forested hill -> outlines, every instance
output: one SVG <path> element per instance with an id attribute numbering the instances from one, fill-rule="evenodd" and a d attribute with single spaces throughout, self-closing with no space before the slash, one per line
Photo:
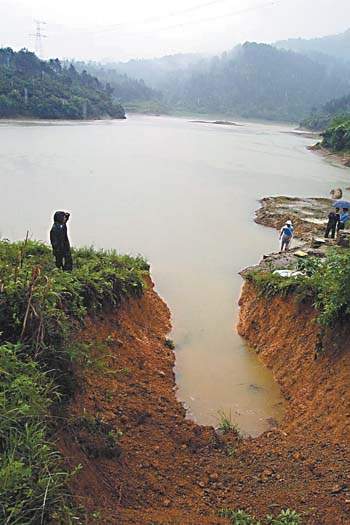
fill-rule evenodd
<path id="1" fill-rule="evenodd" d="M 316 57 L 316 54 L 320 54 L 327 55 L 340 60 L 350 62 L 350 28 L 346 32 L 335 35 L 331 35 L 319 38 L 309 39 L 298 38 L 275 42 L 277 47 L 309 55 Z"/>
<path id="2" fill-rule="evenodd" d="M 248 118 L 260 118 L 296 121 L 308 115 L 312 108 L 323 104 L 331 98 L 343 96 L 349 92 L 350 82 L 350 68 L 330 68 L 326 65 L 316 62 L 305 56 L 288 51 L 277 49 L 270 45 L 251 43 L 246 43 L 230 52 L 214 58 L 195 68 L 190 72 L 169 76 L 168 82 L 161 86 L 167 102 L 171 107 L 177 107 L 199 112 L 212 112 L 236 115 Z"/>
<path id="3" fill-rule="evenodd" d="M 350 65 L 340 64 L 330 57 L 322 61 L 312 59 L 299 53 L 283 50 L 270 45 L 253 43 L 247 43 L 219 56 L 209 58 L 198 55 L 182 55 L 151 60 L 133 60 L 123 64 L 115 64 L 116 70 L 146 81 L 151 85 L 153 89 L 162 93 L 161 102 L 172 111 L 182 111 L 196 113 L 214 113 L 237 117 L 292 121 L 297 122 L 310 115 L 312 109 L 321 106 L 331 99 L 347 95 L 350 91 Z"/>
<path id="4" fill-rule="evenodd" d="M 51 119 L 72 119 L 125 118 L 125 113 L 123 107 L 112 99 L 113 90 L 86 72 L 78 73 L 74 66 L 63 67 L 58 59 L 46 61 L 40 60 L 35 54 L 24 49 L 16 53 L 10 48 L 2 48 L 0 52 L 0 118 L 29 117 Z"/>

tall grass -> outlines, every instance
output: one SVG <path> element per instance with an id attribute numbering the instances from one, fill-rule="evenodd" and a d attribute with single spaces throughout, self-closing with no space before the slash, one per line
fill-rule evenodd
<path id="1" fill-rule="evenodd" d="M 51 437 L 52 430 L 50 408 L 69 395 L 74 387 L 71 362 L 72 354 L 69 349 L 72 335 L 82 324 L 85 317 L 118 306 L 125 297 L 142 295 L 144 285 L 144 276 L 148 269 L 147 263 L 140 257 L 120 256 L 114 252 L 96 251 L 90 248 L 74 251 L 75 269 L 68 273 L 55 268 L 50 249 L 44 244 L 27 240 L 23 243 L 12 243 L 0 240 L 0 522 L 9 525 L 23 525 L 47 523 L 52 519 L 64 523 L 77 522 L 70 512 L 66 502 L 66 486 L 69 475 L 65 470 Z"/>

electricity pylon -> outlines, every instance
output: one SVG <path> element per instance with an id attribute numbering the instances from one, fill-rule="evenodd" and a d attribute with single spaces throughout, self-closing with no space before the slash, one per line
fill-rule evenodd
<path id="1" fill-rule="evenodd" d="M 35 51 L 36 55 L 40 58 L 43 58 L 43 45 L 42 40 L 43 38 L 47 38 L 47 35 L 43 34 L 42 30 L 42 26 L 47 24 L 46 23 L 45 21 L 35 20 L 36 27 L 36 31 L 35 34 L 31 34 L 30 36 L 35 37 Z"/>

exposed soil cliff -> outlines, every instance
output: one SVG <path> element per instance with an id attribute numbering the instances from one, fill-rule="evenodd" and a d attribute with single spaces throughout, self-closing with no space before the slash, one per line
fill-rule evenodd
<path id="1" fill-rule="evenodd" d="M 287 412 L 282 429 L 300 435 L 311 434 L 332 441 L 348 438 L 350 430 L 350 392 L 349 388 L 350 368 L 349 350 L 350 342 L 350 330 L 348 326 L 340 326 L 328 333 L 324 343 L 324 354 L 316 358 L 315 350 L 318 339 L 319 327 L 316 321 L 316 312 L 310 304 L 299 303 L 293 295 L 285 297 L 263 298 L 251 283 L 245 283 L 240 301 L 241 310 L 238 330 L 259 353 L 261 358 L 268 367 L 272 369 L 285 397 L 290 401 L 287 407 Z"/>
<path id="2" fill-rule="evenodd" d="M 67 411 L 67 420 L 58 435 L 61 449 L 72 467 L 81 464 L 83 469 L 71 482 L 76 501 L 90 511 L 87 523 L 133 525 L 212 525 L 229 522 L 217 517 L 220 508 L 244 509 L 259 517 L 287 508 L 295 509 L 302 514 L 304 524 L 333 525 L 350 523 L 350 459 L 347 438 L 349 419 L 349 395 L 347 391 L 349 368 L 345 354 L 333 352 L 329 357 L 314 361 L 314 344 L 317 331 L 313 322 L 314 313 L 310 307 L 299 308 L 291 301 L 283 302 L 277 299 L 268 302 L 258 296 L 250 285 L 246 285 L 241 300 L 242 312 L 239 329 L 260 352 L 267 365 L 272 367 L 289 401 L 286 420 L 282 428 L 268 432 L 256 439 L 241 440 L 235 431 L 222 435 L 212 428 L 199 426 L 185 419 L 185 411 L 176 398 L 173 368 L 175 354 L 163 343 L 170 326 L 168 309 L 150 286 L 142 299 L 125 302 L 120 310 L 103 319 L 89 322 L 80 339 L 93 345 L 96 361 L 88 368 L 77 372 L 79 388 Z"/>

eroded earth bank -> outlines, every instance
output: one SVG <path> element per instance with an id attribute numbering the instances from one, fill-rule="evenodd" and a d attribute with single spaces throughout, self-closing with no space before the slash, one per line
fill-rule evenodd
<path id="1" fill-rule="evenodd" d="M 72 479 L 71 486 L 76 502 L 87 509 L 88 522 L 95 523 L 148 525 L 155 524 L 197 525 L 231 523 L 228 519 L 217 516 L 221 508 L 243 509 L 259 518 L 271 514 L 276 516 L 282 509 L 294 509 L 302 516 L 302 523 L 322 525 L 350 523 L 350 462 L 349 439 L 350 417 L 349 390 L 350 364 L 348 357 L 349 331 L 345 325 L 326 339 L 327 351 L 320 357 L 314 359 L 319 330 L 315 320 L 315 311 L 309 302 L 296 302 L 293 296 L 264 298 L 250 281 L 245 283 L 240 302 L 241 312 L 238 330 L 260 354 L 265 364 L 272 369 L 287 401 L 285 418 L 281 426 L 256 438 L 242 439 L 234 429 L 225 433 L 185 420 L 185 410 L 177 400 L 174 373 L 174 353 L 165 343 L 170 327 L 170 315 L 167 307 L 150 284 L 142 298 L 125 300 L 119 309 L 102 320 L 90 320 L 80 336 L 81 341 L 92 343 L 94 361 L 103 365 L 76 371 L 80 387 L 66 410 L 68 421 L 59 432 L 60 448 L 71 467 L 81 464 L 83 469 Z M 110 435 L 116 438 L 111 446 Z"/>

